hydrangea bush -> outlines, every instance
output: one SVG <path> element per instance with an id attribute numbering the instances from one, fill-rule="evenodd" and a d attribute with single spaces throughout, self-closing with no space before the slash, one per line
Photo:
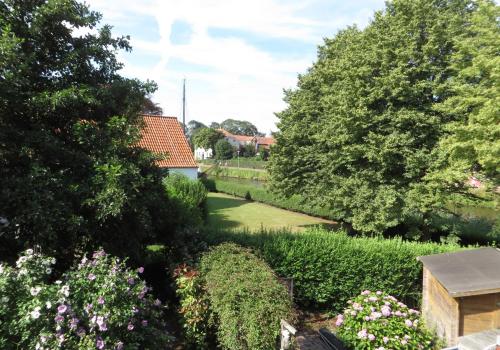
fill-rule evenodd
<path id="1" fill-rule="evenodd" d="M 338 336 L 349 346 L 356 350 L 374 349 L 378 350 L 393 349 L 434 349 L 436 345 L 432 333 L 425 329 L 420 319 L 420 312 L 410 308 L 392 296 L 380 291 L 374 292 L 365 290 L 356 298 L 348 301 L 349 306 L 344 310 L 343 314 L 338 315 L 336 323 Z"/>
<path id="2" fill-rule="evenodd" d="M 162 306 L 160 300 L 153 300 L 146 285 L 139 277 L 143 270 L 132 271 L 116 258 L 112 257 L 101 251 L 95 252 L 91 258 L 84 257 L 78 265 L 67 273 L 59 280 L 53 281 L 52 270 L 55 260 L 37 253 L 29 249 L 17 260 L 15 267 L 0 265 L 0 349 L 34 349 L 38 350 L 63 348 L 68 349 L 159 349 L 167 347 L 171 339 L 162 320 Z"/>

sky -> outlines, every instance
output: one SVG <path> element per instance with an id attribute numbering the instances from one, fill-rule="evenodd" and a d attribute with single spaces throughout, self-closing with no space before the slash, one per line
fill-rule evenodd
<path id="1" fill-rule="evenodd" d="M 263 133 L 277 130 L 275 113 L 287 108 L 283 100 L 283 90 L 296 87 L 298 74 L 306 72 L 315 60 L 318 46 L 322 44 L 323 38 L 334 36 L 337 31 L 353 24 L 363 27 L 367 25 L 376 10 L 384 9 L 384 0 L 216 0 L 86 0 L 89 6 L 103 15 L 102 23 L 113 25 L 113 35 L 130 35 L 130 42 L 133 48 L 132 53 L 118 52 L 119 59 L 124 65 L 122 75 L 143 80 L 154 80 L 158 85 L 158 90 L 151 98 L 163 108 L 164 115 L 182 117 L 182 81 L 186 78 L 186 121 L 195 120 L 208 124 L 213 121 L 220 122 L 229 118 L 251 121 Z"/>

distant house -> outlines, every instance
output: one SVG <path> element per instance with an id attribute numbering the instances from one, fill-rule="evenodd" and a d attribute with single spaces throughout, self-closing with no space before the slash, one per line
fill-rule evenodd
<path id="1" fill-rule="evenodd" d="M 209 159 L 213 157 L 213 151 L 211 148 L 205 149 L 201 147 L 197 147 L 194 152 L 195 158 L 196 160 L 200 160 Z"/>
<path id="2" fill-rule="evenodd" d="M 192 179 L 196 179 L 198 175 L 198 167 L 188 142 L 182 128 L 176 117 L 155 116 L 151 115 L 143 115 L 145 125 L 141 132 L 141 139 L 138 144 L 138 146 L 146 149 L 156 154 L 167 154 L 168 158 L 158 162 L 158 165 L 163 168 L 167 168 L 169 171 L 183 174 Z"/>
<path id="3" fill-rule="evenodd" d="M 235 135 L 223 129 L 217 129 L 224 134 L 226 140 L 234 147 L 239 148 L 251 144 L 255 145 L 255 151 L 258 152 L 264 149 L 269 150 L 271 145 L 275 144 L 275 139 L 272 137 L 248 136 L 242 135 Z"/>

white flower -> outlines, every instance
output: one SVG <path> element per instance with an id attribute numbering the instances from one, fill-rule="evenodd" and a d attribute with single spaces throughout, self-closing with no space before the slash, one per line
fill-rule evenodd
<path id="1" fill-rule="evenodd" d="M 26 251 L 26 255 L 32 255 L 33 253 L 33 249 L 27 249 Z"/>
<path id="2" fill-rule="evenodd" d="M 22 256 L 16 261 L 16 265 L 18 268 L 22 266 L 22 265 L 27 259 L 27 257 L 23 256 Z"/>
<path id="3" fill-rule="evenodd" d="M 3 274 L 4 272 L 4 268 L 3 264 L 0 264 L 0 274 Z"/>
<path id="4" fill-rule="evenodd" d="M 18 273 L 19 276 L 26 275 L 28 273 L 27 269 L 23 269 L 25 268 L 21 269 L 20 269 Z"/>
<path id="5" fill-rule="evenodd" d="M 3 303 L 7 303 L 9 301 L 9 297 L 5 296 L 3 296 L 1 300 Z"/>
<path id="6" fill-rule="evenodd" d="M 40 307 L 35 307 L 35 308 L 30 314 L 33 319 L 38 319 L 40 316 Z"/>
<path id="7" fill-rule="evenodd" d="M 55 283 L 56 284 L 58 285 L 62 283 L 62 281 L 60 280 L 56 280 Z"/>
<path id="8" fill-rule="evenodd" d="M 60 289 L 60 293 L 67 297 L 68 297 L 70 293 L 69 292 L 69 286 L 65 285 Z"/>
<path id="9" fill-rule="evenodd" d="M 36 350 L 40 350 L 41 346 L 40 343 L 37 342 L 35 346 L 35 348 Z"/>
<path id="10" fill-rule="evenodd" d="M 55 258 L 51 258 L 51 264 L 55 264 L 56 263 L 56 259 Z"/>
<path id="11" fill-rule="evenodd" d="M 42 288 L 39 286 L 35 287 L 33 287 L 30 289 L 30 293 L 33 297 L 34 296 L 38 295 Z"/>
<path id="12" fill-rule="evenodd" d="M 47 301 L 46 304 L 46 308 L 49 309 L 53 306 L 52 305 L 50 301 Z"/>
<path id="13" fill-rule="evenodd" d="M 49 266 L 47 269 L 46 267 L 46 272 L 47 274 L 51 274 L 52 270 Z"/>

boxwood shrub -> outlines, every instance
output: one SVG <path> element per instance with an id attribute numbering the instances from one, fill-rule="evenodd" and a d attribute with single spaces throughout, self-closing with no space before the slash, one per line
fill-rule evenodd
<path id="1" fill-rule="evenodd" d="M 342 232 L 333 232 L 318 228 L 314 228 L 300 233 L 291 233 L 286 231 L 253 233 L 243 231 L 237 232 L 229 232 L 213 230 L 206 231 L 206 240 L 212 244 L 229 241 L 248 247 L 254 248 L 260 255 L 281 277 L 294 277 L 294 293 L 297 302 L 303 305 L 339 312 L 349 299 L 363 290 L 383 290 L 395 296 L 412 306 L 418 306 L 421 298 L 422 265 L 415 259 L 419 256 L 452 251 L 460 249 L 457 245 L 448 245 L 432 243 L 421 243 L 404 241 L 398 238 L 387 239 L 381 238 L 352 237 Z"/>
<path id="2" fill-rule="evenodd" d="M 287 319 L 291 317 L 292 313 L 291 301 L 285 286 L 281 284 L 272 270 L 265 262 L 258 258 L 248 250 L 234 244 L 226 243 L 214 248 L 202 256 L 199 267 L 201 275 L 204 280 L 211 316 L 217 330 L 217 338 L 220 345 L 223 349 L 260 349 L 265 350 L 275 348 L 280 329 L 280 319 Z"/>

